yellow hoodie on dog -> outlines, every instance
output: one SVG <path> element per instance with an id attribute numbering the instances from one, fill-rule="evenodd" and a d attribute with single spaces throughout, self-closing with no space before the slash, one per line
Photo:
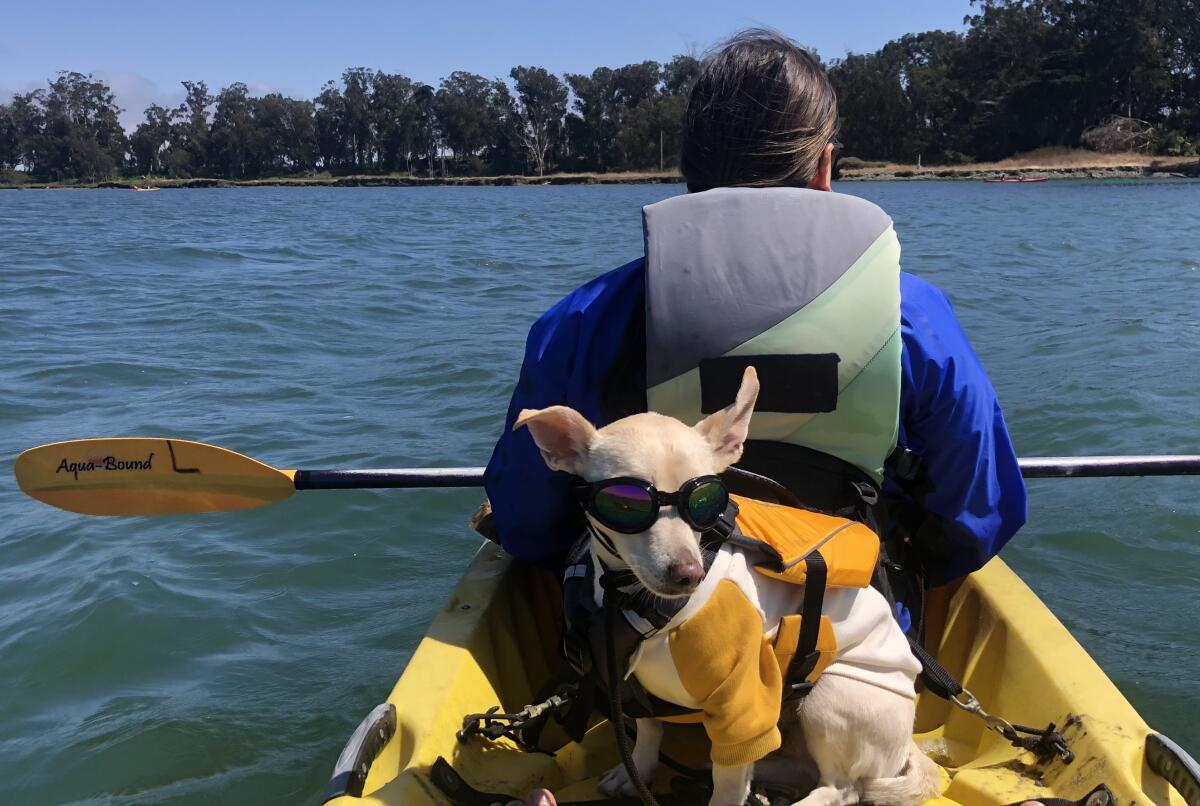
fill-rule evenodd
<path id="1" fill-rule="evenodd" d="M 661 631 L 640 643 L 629 668 L 644 688 L 659 698 L 699 711 L 698 716 L 677 721 L 701 721 L 712 744 L 711 758 L 714 764 L 729 766 L 754 762 L 780 747 L 779 721 L 784 674 L 796 645 L 804 587 L 754 567 L 743 548 L 726 544 L 718 553 L 702 583 L 685 606 Z M 848 677 L 915 699 L 914 681 L 921 670 L 883 595 L 871 587 L 830 588 L 825 591 L 819 648 L 823 656 L 809 679 L 821 674 Z"/>

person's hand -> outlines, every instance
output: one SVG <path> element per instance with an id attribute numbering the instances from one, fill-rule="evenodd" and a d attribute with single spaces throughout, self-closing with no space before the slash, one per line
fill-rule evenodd
<path id="1" fill-rule="evenodd" d="M 547 790 L 543 789 L 539 789 L 528 795 L 524 801 L 511 801 L 506 806 L 556 806 L 556 801 L 553 795 Z M 494 805 L 499 806 L 499 804 Z"/>

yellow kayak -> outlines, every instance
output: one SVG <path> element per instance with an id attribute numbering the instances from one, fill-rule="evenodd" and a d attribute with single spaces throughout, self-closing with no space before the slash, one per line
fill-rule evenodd
<path id="1" fill-rule="evenodd" d="M 928 647 L 989 712 L 1018 725 L 1044 727 L 1054 722 L 1074 756 L 1068 764 L 1056 755 L 1041 759 L 1030 750 L 1018 749 L 976 717 L 925 691 L 919 696 L 914 739 L 943 769 L 943 794 L 930 804 L 1007 805 L 1030 799 L 1062 798 L 1092 806 L 1200 804 L 1200 773 L 1192 759 L 1147 725 L 1064 626 L 998 557 L 954 588 L 932 591 L 927 614 Z M 363 721 L 340 758 L 326 795 L 332 805 L 486 803 L 477 793 L 523 795 L 540 786 L 552 790 L 561 803 L 603 799 L 596 786 L 599 775 L 620 762 L 609 723 L 600 721 L 579 743 L 570 742 L 551 721 L 538 743 L 555 754 L 525 752 L 508 739 L 491 742 L 478 735 L 458 740 L 464 716 L 497 707 L 512 713 L 540 700 L 564 669 L 557 655 L 558 613 L 557 585 L 546 573 L 515 562 L 491 543 L 483 546 L 436 618 L 388 698 Z M 663 752 L 686 763 L 700 764 L 707 751 L 698 726 L 670 727 Z M 671 770 L 659 768 L 653 787 L 656 792 L 670 792 Z M 468 794 L 449 798 L 455 782 Z"/>

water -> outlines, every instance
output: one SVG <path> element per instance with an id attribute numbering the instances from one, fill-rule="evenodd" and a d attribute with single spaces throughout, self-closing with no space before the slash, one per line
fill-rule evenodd
<path id="1" fill-rule="evenodd" d="M 95 519 L 53 510 L 24 497 L 11 481 L 11 458 L 36 443 L 94 436 L 169 435 L 228 446 L 282 468 L 482 465 L 490 455 L 532 318 L 580 282 L 641 253 L 640 206 L 679 192 L 674 186 L 572 187 L 19 192 L 0 193 L 0 728 L 0 789 L 12 803 L 315 803 L 342 743 L 364 713 L 384 697 L 479 541 L 464 527 L 480 492 L 309 492 L 260 511 L 175 518 Z M 1200 335 L 1199 184 L 1139 181 L 1006 186 L 965 183 L 853 184 L 842 188 L 878 202 L 896 218 L 907 267 L 946 288 L 998 388 L 1022 455 L 1200 452 L 1197 351 Z M 1200 704 L 1200 479 L 1033 481 L 1030 524 L 1004 555 L 1069 627 L 1152 724 L 1197 751 L 1200 729 L 1191 718 Z"/>

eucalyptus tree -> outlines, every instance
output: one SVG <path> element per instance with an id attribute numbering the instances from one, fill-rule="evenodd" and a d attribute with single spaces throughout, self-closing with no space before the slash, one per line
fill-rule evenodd
<path id="1" fill-rule="evenodd" d="M 19 142 L 16 121 L 11 106 L 0 104 L 0 170 L 8 170 L 15 169 L 20 162 L 19 149 Z"/>
<path id="2" fill-rule="evenodd" d="M 573 97 L 571 105 L 572 113 L 567 116 L 565 121 L 567 133 L 582 167 L 591 170 L 606 171 L 613 162 L 613 142 L 616 136 L 617 122 L 614 112 L 616 103 L 613 70 L 607 67 L 597 67 L 590 75 L 578 74 L 566 74 L 565 78 Z"/>
<path id="3" fill-rule="evenodd" d="M 1185 149 L 1200 149 L 1200 0 L 1166 0 L 1169 16 L 1168 36 L 1166 46 L 1171 55 L 1172 89 L 1172 124 Z"/>
<path id="4" fill-rule="evenodd" d="M 145 119 L 135 129 L 130 138 L 131 167 L 139 174 L 165 174 L 169 173 L 168 158 L 172 145 L 172 137 L 174 112 L 158 104 L 152 104 L 144 111 Z"/>
<path id="5" fill-rule="evenodd" d="M 833 63 L 828 73 L 837 93 L 841 123 L 840 138 L 849 153 L 861 157 L 909 162 L 961 159 L 965 143 L 962 134 L 969 111 L 964 105 L 964 93 L 957 79 L 963 42 L 957 33 L 936 31 L 901 37 L 872 54 L 850 55 Z"/>
<path id="6" fill-rule="evenodd" d="M 908 120 L 907 156 L 911 159 L 915 155 L 927 162 L 962 162 L 969 147 L 963 134 L 966 127 L 965 105 L 968 89 L 961 80 L 959 65 L 963 56 L 964 38 L 956 32 L 932 31 L 918 34 L 908 34 L 886 46 L 898 67 L 898 76 L 909 111 Z"/>
<path id="7" fill-rule="evenodd" d="M 39 89 L 14 96 L 9 107 L 9 113 L 17 142 L 17 159 L 27 172 L 35 176 L 44 176 L 44 164 L 49 158 L 46 146 L 45 129 L 45 116 L 42 103 L 46 90 Z"/>
<path id="8" fill-rule="evenodd" d="M 355 169 L 360 172 L 371 170 L 374 164 L 375 148 L 371 99 L 374 80 L 374 72 L 366 68 L 359 67 L 346 69 L 342 75 L 343 86 L 340 122 L 343 136 Z"/>
<path id="9" fill-rule="evenodd" d="M 661 169 L 679 166 L 680 137 L 684 106 L 683 98 L 655 94 L 628 109 L 623 110 L 616 140 L 616 148 L 620 156 L 619 167 L 636 170 Z"/>
<path id="10" fill-rule="evenodd" d="M 485 148 L 496 140 L 498 123 L 491 104 L 492 83 L 483 77 L 469 72 L 456 71 L 442 80 L 434 98 L 434 107 L 446 147 L 451 150 L 464 171 L 470 173 L 480 173 L 483 165 L 480 155 Z"/>
<path id="11" fill-rule="evenodd" d="M 680 160 L 682 126 L 690 92 L 700 72 L 700 62 L 693 55 L 677 55 L 662 67 L 661 97 L 658 102 L 657 113 L 661 122 L 660 126 L 661 138 L 660 166 L 679 166 Z"/>
<path id="12" fill-rule="evenodd" d="M 169 171 L 172 175 L 185 177 L 202 175 L 209 170 L 209 109 L 214 99 L 209 93 L 207 85 L 204 81 L 182 81 L 185 92 L 185 99 L 176 110 L 172 133 L 172 146 L 167 158 Z"/>
<path id="13" fill-rule="evenodd" d="M 259 132 L 254 120 L 247 86 L 239 81 L 219 91 L 216 97 L 210 136 L 211 148 L 210 163 L 220 176 L 239 179 L 256 177 L 259 173 L 255 158 Z"/>
<path id="14" fill-rule="evenodd" d="M 314 102 L 314 130 L 315 150 L 321 166 L 328 171 L 336 171 L 348 164 L 350 151 L 342 123 L 342 111 L 345 103 L 341 90 L 332 80 L 325 84 Z"/>
<path id="15" fill-rule="evenodd" d="M 415 117 L 413 148 L 413 161 L 418 162 L 422 160 L 426 162 L 426 175 L 431 177 L 435 175 L 435 163 L 439 156 L 440 144 L 440 133 L 435 104 L 435 90 L 431 85 L 419 84 L 414 87 L 413 98 Z"/>
<path id="16" fill-rule="evenodd" d="M 120 110 L 110 89 L 92 76 L 73 72 L 61 72 L 47 87 L 14 97 L 9 114 L 16 134 L 21 163 L 36 176 L 55 181 L 108 179 L 123 163 L 128 140 L 118 121 Z"/>
<path id="17" fill-rule="evenodd" d="M 691 55 L 677 55 L 662 67 L 662 91 L 664 95 L 671 97 L 687 98 L 700 72 L 700 61 Z"/>
<path id="18" fill-rule="evenodd" d="M 660 96 L 661 65 L 654 61 L 644 61 L 615 69 L 612 76 L 613 96 L 613 114 L 618 135 L 615 141 L 618 167 L 628 169 L 656 168 L 665 124 L 659 107 Z M 672 128 L 679 126 L 677 121 Z"/>
<path id="19" fill-rule="evenodd" d="M 565 76 L 573 95 L 571 112 L 566 119 L 567 130 L 581 167 L 604 171 L 616 168 L 633 169 L 655 168 L 678 164 L 679 136 L 688 93 L 699 71 L 699 62 L 691 56 L 677 56 L 665 66 L 650 60 L 613 69 L 605 67 L 595 69 L 591 75 L 569 74 Z"/>
<path id="20" fill-rule="evenodd" d="M 489 115 L 495 124 L 496 138 L 487 150 L 487 166 L 494 175 L 516 174 L 523 172 L 526 163 L 524 142 L 522 134 L 524 124 L 508 83 L 501 79 L 496 79 L 491 82 L 491 89 L 488 101 Z"/>
<path id="21" fill-rule="evenodd" d="M 278 175 L 311 169 L 315 162 L 315 149 L 313 107 L 310 102 L 291 99 L 279 93 L 271 93 L 261 97 L 249 99 L 248 107 L 255 134 L 251 142 L 251 165 L 257 175 Z"/>
<path id="22" fill-rule="evenodd" d="M 370 106 L 378 156 L 378 169 L 385 172 L 411 171 L 411 157 L 418 119 L 417 105 L 414 99 L 415 87 L 413 80 L 399 74 L 390 74 L 379 71 L 374 76 Z"/>
<path id="23" fill-rule="evenodd" d="M 517 66 L 510 71 L 517 93 L 517 107 L 520 126 L 519 134 L 531 162 L 536 168 L 539 176 L 544 176 L 552 150 L 560 144 L 563 130 L 563 119 L 566 113 L 568 94 L 567 88 L 557 76 L 540 67 Z"/>

